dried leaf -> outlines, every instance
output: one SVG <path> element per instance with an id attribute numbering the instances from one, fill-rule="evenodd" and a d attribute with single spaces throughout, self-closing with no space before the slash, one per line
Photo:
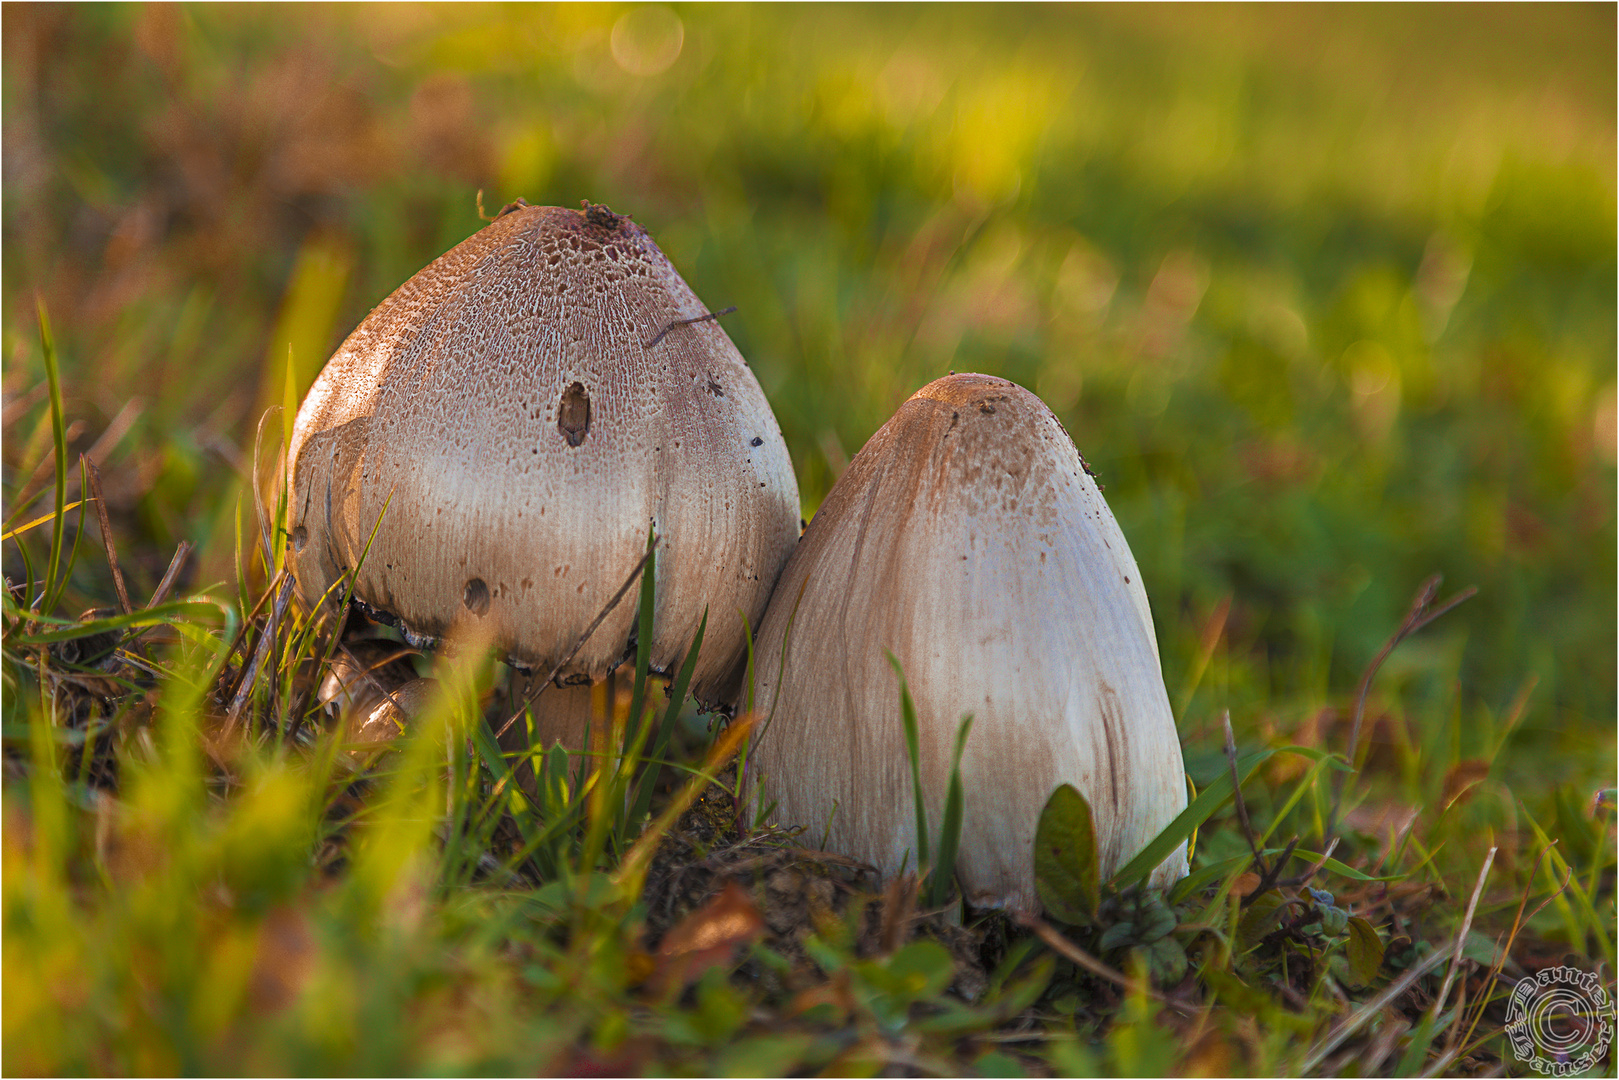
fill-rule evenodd
<path id="1" fill-rule="evenodd" d="M 1385 951 L 1385 947 L 1375 928 L 1368 920 L 1357 915 L 1348 919 L 1348 935 L 1347 954 L 1350 979 L 1353 985 L 1368 986 L 1381 968 Z"/>
<path id="2" fill-rule="evenodd" d="M 730 964 L 739 948 L 762 937 L 766 928 L 765 920 L 742 887 L 732 880 L 724 890 L 701 908 L 691 913 L 666 934 L 658 950 L 658 971 L 654 978 L 660 988 L 688 984 L 713 967 Z"/>

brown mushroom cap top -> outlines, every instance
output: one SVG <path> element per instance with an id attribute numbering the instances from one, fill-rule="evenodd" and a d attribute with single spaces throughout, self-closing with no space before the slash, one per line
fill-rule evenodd
<path id="1" fill-rule="evenodd" d="M 962 373 L 922 387 L 868 442 L 829 493 L 788 562 L 758 633 L 756 701 L 773 714 L 756 741 L 747 766 L 783 825 L 803 825 L 831 849 L 894 872 L 917 859 L 912 782 L 890 652 L 902 663 L 920 725 L 920 771 L 931 829 L 939 829 L 959 720 L 975 715 L 962 763 L 965 805 L 957 870 L 973 903 L 1037 909 L 1032 846 L 1041 809 L 1056 786 L 1073 783 L 1091 804 L 1104 877 L 1134 855 L 1187 804 L 1181 751 L 1161 672 L 1147 597 L 1128 545 L 1067 432 L 1037 396 L 1004 379 Z M 1184 847 L 1160 865 L 1152 880 L 1160 885 L 1185 873 Z"/>
<path id="2" fill-rule="evenodd" d="M 745 640 L 739 609 L 756 622 L 798 534 L 798 489 L 780 430 L 753 374 L 716 320 L 669 326 L 707 311 L 641 227 L 604 209 L 513 208 L 424 269 L 376 307 L 330 359 L 299 410 L 289 457 L 292 488 L 289 522 L 299 593 L 312 604 L 354 567 L 356 597 L 395 618 L 418 641 L 475 629 L 522 666 L 548 671 L 563 659 L 644 554 L 649 527 L 659 536 L 653 665 L 663 670 L 680 661 L 707 607 L 709 624 L 693 687 L 705 700 L 721 699 L 738 676 Z M 601 678 L 625 657 L 636 609 L 633 593 L 610 614 L 559 677 L 564 681 Z"/>

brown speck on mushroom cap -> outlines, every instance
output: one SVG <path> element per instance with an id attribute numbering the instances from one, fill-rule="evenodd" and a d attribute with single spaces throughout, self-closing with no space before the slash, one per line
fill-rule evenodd
<path id="1" fill-rule="evenodd" d="M 1034 911 L 1033 841 L 1040 810 L 1057 785 L 1073 783 L 1091 803 L 1104 877 L 1134 855 L 1186 806 L 1182 756 L 1162 677 L 1148 600 L 1123 536 L 1062 426 L 1036 396 L 1006 380 L 961 373 L 920 389 L 855 457 L 810 522 L 780 579 L 758 635 L 756 656 L 785 657 L 778 685 L 778 663 L 759 664 L 755 700 L 776 703 L 774 716 L 754 744 L 748 780 L 763 784 L 778 823 L 827 832 L 827 848 L 895 872 L 918 857 L 911 779 L 889 649 L 903 665 L 921 725 L 921 774 L 931 828 L 939 828 L 958 723 L 967 712 L 975 717 L 963 760 L 965 811 L 957 868 L 971 902 Z M 1184 847 L 1158 867 L 1152 882 L 1163 885 L 1187 871 Z"/>
<path id="2" fill-rule="evenodd" d="M 727 700 L 746 645 L 738 608 L 756 622 L 797 535 L 798 491 L 784 441 L 757 381 L 717 320 L 678 325 L 651 351 L 641 345 L 665 326 L 707 311 L 638 223 L 596 205 L 585 210 L 516 206 L 413 277 L 374 309 L 331 358 L 299 410 L 289 457 L 292 492 L 289 526 L 306 538 L 292 559 L 300 594 L 311 605 L 346 571 L 359 565 L 355 596 L 399 620 L 413 640 L 436 639 L 473 625 L 518 664 L 546 671 L 562 660 L 644 554 L 649 528 L 659 536 L 653 666 L 665 670 L 680 661 L 707 607 L 710 619 L 692 689 L 703 701 Z M 610 614 L 558 678 L 598 680 L 625 658 L 635 615 L 633 596 Z M 743 459 L 735 448 L 760 435 L 764 442 Z M 724 395 L 708 392 L 711 379 L 724 383 Z M 376 539 L 360 564 L 373 525 Z"/>

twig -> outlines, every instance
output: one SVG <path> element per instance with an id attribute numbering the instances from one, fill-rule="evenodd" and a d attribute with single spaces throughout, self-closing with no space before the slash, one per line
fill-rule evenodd
<path id="1" fill-rule="evenodd" d="M 253 658 L 244 675 L 227 711 L 227 719 L 234 725 L 251 696 L 259 672 L 275 639 L 279 622 L 291 597 L 294 580 L 290 575 L 284 578 L 272 609 L 268 624 L 260 636 Z"/>
<path id="2" fill-rule="evenodd" d="M 611 613 L 638 579 L 645 568 L 660 540 L 655 537 L 647 550 L 618 590 L 576 642 L 567 655 L 558 662 L 534 692 L 522 701 L 515 712 L 496 733 L 497 739 L 503 736 L 528 708 L 553 681 L 566 665 L 570 663 L 607 616 Z"/>
<path id="3" fill-rule="evenodd" d="M 147 609 L 153 608 L 164 601 L 174 586 L 183 565 L 193 548 L 191 542 L 182 540 L 178 545 L 176 551 L 163 577 L 146 606 Z M 134 631 L 127 639 L 130 643 L 137 641 L 156 626 L 147 626 Z"/>
<path id="4" fill-rule="evenodd" d="M 1238 769 L 1237 753 L 1228 709 L 1223 712 L 1222 719 L 1224 731 L 1224 747 L 1233 788 L 1234 803 L 1238 818 L 1253 856 L 1253 862 L 1263 878 L 1271 878 L 1273 873 L 1262 858 L 1241 790 L 1241 780 Z"/>
<path id="5" fill-rule="evenodd" d="M 1246 903 L 1251 903 L 1258 897 L 1277 885 L 1282 870 L 1291 858 L 1299 842 L 1299 837 L 1295 835 L 1288 842 L 1281 854 L 1262 878 L 1259 884 L 1242 899 Z"/>
<path id="6" fill-rule="evenodd" d="M 1420 978 L 1451 956 L 1457 946 L 1452 943 L 1437 949 L 1419 961 L 1377 995 L 1365 1002 L 1312 1049 L 1296 1070 L 1299 1075 L 1313 1072 L 1323 1059 L 1407 990 Z"/>
<path id="7" fill-rule="evenodd" d="M 81 460 L 85 463 L 92 495 L 96 506 L 102 538 L 117 594 L 124 614 L 132 614 L 134 610 L 128 594 L 124 578 L 118 560 L 116 547 L 106 506 L 98 467 L 94 461 L 81 454 Z"/>
<path id="8" fill-rule="evenodd" d="M 1454 982 L 1462 956 L 1465 940 L 1470 930 L 1478 902 L 1498 849 L 1492 845 L 1487 854 L 1480 871 L 1452 949 L 1453 959 L 1438 995 L 1431 1006 L 1430 1019 L 1436 1018 Z"/>
<path id="9" fill-rule="evenodd" d="M 165 600 L 174 586 L 180 571 L 193 546 L 189 541 L 181 540 L 171 562 L 148 604 L 148 608 L 154 607 Z"/>
<path id="10" fill-rule="evenodd" d="M 1372 681 L 1386 659 L 1401 642 L 1477 593 L 1476 586 L 1469 586 L 1436 608 L 1431 607 L 1442 580 L 1442 575 L 1434 574 L 1424 581 L 1400 625 L 1365 670 L 1358 685 L 1348 748 L 1348 759 L 1352 769 L 1357 757 L 1366 701 Z M 1338 773 L 1334 783 L 1334 798 L 1324 835 L 1328 839 L 1336 834 L 1346 774 Z"/>
<path id="11" fill-rule="evenodd" d="M 717 312 L 706 313 L 700 316 L 672 321 L 666 326 L 654 337 L 643 345 L 643 349 L 650 349 L 659 343 L 669 332 L 678 327 L 717 319 L 722 316 L 733 313 L 738 309 L 734 304 Z"/>
<path id="12" fill-rule="evenodd" d="M 1556 841 L 1549 841 L 1535 855 L 1513 923 L 1503 945 L 1498 938 L 1496 957 L 1489 973 L 1488 981 L 1493 982 L 1502 978 L 1501 974 L 1518 934 L 1526 922 L 1533 919 L 1546 905 L 1566 891 L 1572 881 L 1573 871 L 1571 867 L 1563 885 L 1548 896 L 1526 919 L 1524 914 L 1535 877 L 1535 870 Z M 1491 1000 L 1487 993 L 1480 998 L 1467 1029 L 1467 1033 L 1460 1041 L 1463 1052 L 1473 1044 L 1469 1042 Z"/>
<path id="13" fill-rule="evenodd" d="M 1286 883 L 1293 887 L 1305 887 L 1319 873 L 1331 856 L 1340 842 L 1338 838 L 1333 838 L 1319 860 L 1306 870 L 1304 874 L 1295 879 L 1291 879 Z M 1296 836 L 1290 843 L 1286 853 L 1280 861 L 1284 864 L 1299 840 Z"/>
<path id="14" fill-rule="evenodd" d="M 1073 963 L 1097 976 L 1115 984 L 1128 992 L 1137 989 L 1137 984 L 1125 975 L 1086 952 L 1037 916 L 1020 913 L 1015 916 L 1018 923 L 1031 930 L 1049 947 Z M 1195 1007 L 1168 997 L 1146 986 L 1141 986 L 1148 996 L 1161 1004 L 1175 1008 L 1190 1016 L 1195 1015 L 1198 1011 Z"/>
<path id="15" fill-rule="evenodd" d="M 224 655 L 227 662 L 235 653 L 250 630 L 254 628 L 254 621 L 268 600 L 275 593 L 287 571 L 284 569 L 273 577 L 252 609 L 245 615 L 239 628 Z M 230 696 L 234 696 L 234 689 Z"/>

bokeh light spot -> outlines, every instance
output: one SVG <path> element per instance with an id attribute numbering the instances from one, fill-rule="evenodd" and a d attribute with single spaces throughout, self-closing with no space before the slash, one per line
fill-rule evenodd
<path id="1" fill-rule="evenodd" d="M 616 21 L 611 31 L 610 44 L 613 58 L 623 70 L 635 76 L 648 77 L 665 72 L 678 58 L 684 45 L 684 25 L 674 12 L 660 5 L 650 5 L 629 10 Z"/>

